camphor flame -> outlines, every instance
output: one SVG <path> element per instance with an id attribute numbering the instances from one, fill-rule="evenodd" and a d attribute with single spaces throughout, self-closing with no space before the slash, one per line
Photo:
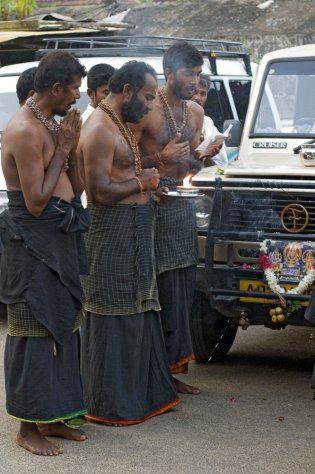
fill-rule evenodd
<path id="1" fill-rule="evenodd" d="M 192 175 L 191 174 L 187 176 L 183 179 L 183 187 L 186 188 L 190 188 L 192 187 L 191 183 L 191 179 Z"/>

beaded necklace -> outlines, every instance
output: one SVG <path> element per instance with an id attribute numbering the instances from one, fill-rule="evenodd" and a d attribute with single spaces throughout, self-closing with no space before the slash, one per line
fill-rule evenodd
<path id="1" fill-rule="evenodd" d="M 58 131 L 60 127 L 60 125 L 53 116 L 51 119 L 47 119 L 31 96 L 26 101 L 27 106 L 30 108 L 34 115 L 50 132 L 54 133 Z M 64 163 L 63 167 L 66 172 L 69 168 L 69 156 L 67 156 L 64 161 Z"/>
<path id="2" fill-rule="evenodd" d="M 38 120 L 40 120 L 47 129 L 52 132 L 56 132 L 60 127 L 59 123 L 52 116 L 51 120 L 44 116 L 44 115 L 32 97 L 29 97 L 26 101 L 26 103 L 33 113 Z"/>
<path id="3" fill-rule="evenodd" d="M 177 125 L 173 112 L 168 102 L 166 94 L 165 87 L 163 87 L 158 90 L 159 97 L 166 115 L 168 123 L 169 124 L 171 129 L 176 133 L 174 134 L 180 134 L 185 126 L 186 126 L 188 118 L 188 106 L 186 101 L 184 99 L 183 104 L 183 115 L 182 122 L 180 126 Z"/>
<path id="4" fill-rule="evenodd" d="M 118 127 L 121 133 L 127 142 L 130 147 L 134 157 L 135 165 L 135 172 L 136 176 L 139 176 L 142 170 L 141 157 L 138 145 L 136 138 L 128 126 L 128 125 L 122 122 L 116 112 L 112 108 L 112 107 L 103 100 L 99 104 L 99 106 L 112 120 Z"/>

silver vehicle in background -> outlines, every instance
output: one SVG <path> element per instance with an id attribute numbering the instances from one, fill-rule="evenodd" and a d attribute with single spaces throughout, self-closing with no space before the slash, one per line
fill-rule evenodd
<path id="1" fill-rule="evenodd" d="M 211 77 L 211 84 L 205 109 L 207 114 L 212 117 L 217 128 L 222 130 L 224 120 L 235 119 L 244 123 L 248 103 L 254 65 L 250 61 L 248 54 L 244 50 L 242 44 L 238 42 L 220 41 L 180 38 L 143 36 L 107 36 L 109 37 L 54 38 L 45 39 L 45 48 L 38 51 L 37 59 L 55 49 L 64 49 L 79 58 L 88 71 L 93 65 L 103 62 L 107 63 L 116 68 L 121 67 L 128 60 L 142 60 L 148 63 L 156 70 L 159 84 L 162 85 L 164 81 L 162 62 L 163 53 L 172 43 L 181 39 L 192 43 L 204 56 L 203 72 Z M 6 124 L 19 107 L 16 95 L 16 83 L 20 75 L 24 70 L 37 65 L 39 61 L 35 61 L 0 67 L 0 135 Z M 82 111 L 87 107 L 88 99 L 86 92 L 87 86 L 86 78 L 82 81 L 81 97 L 77 104 Z M 6 187 L 1 171 L 0 174 L 0 211 L 6 200 Z M 236 150 L 232 150 L 233 156 Z"/>

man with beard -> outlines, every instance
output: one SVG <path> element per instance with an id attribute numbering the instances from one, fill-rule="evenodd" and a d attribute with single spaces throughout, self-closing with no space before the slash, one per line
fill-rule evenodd
<path id="1" fill-rule="evenodd" d="M 175 190 L 185 177 L 193 174 L 200 169 L 203 156 L 195 154 L 195 149 L 199 145 L 203 122 L 203 110 L 200 105 L 190 100 L 194 95 L 202 68 L 203 58 L 196 48 L 186 42 L 177 42 L 166 51 L 163 58 L 163 65 L 166 83 L 159 91 L 152 111 L 136 126 L 131 127 L 138 138 L 143 166 L 154 166 L 158 168 L 161 176 L 160 185 Z M 189 319 L 193 298 L 198 257 L 197 248 L 197 234 L 193 201 L 185 199 L 169 199 L 157 207 L 155 234 L 155 245 L 159 298 L 161 306 L 161 318 L 170 367 L 173 374 L 187 373 L 189 361 L 194 359 L 189 324 Z M 178 393 L 199 394 L 200 390 L 174 378 Z"/>
<path id="2" fill-rule="evenodd" d="M 80 96 L 79 88 L 86 69 L 67 52 L 57 51 L 46 55 L 40 62 L 35 76 L 34 93 L 18 111 L 8 124 L 2 136 L 2 166 L 8 190 L 9 208 L 0 217 L 1 260 L 0 299 L 8 305 L 8 333 L 5 350 L 5 382 L 7 398 L 7 411 L 10 416 L 21 421 L 16 443 L 35 454 L 49 456 L 61 454 L 62 450 L 46 439 L 46 436 L 57 436 L 72 440 L 83 441 L 88 437 L 81 431 L 70 428 L 62 422 L 85 413 L 80 375 L 79 356 L 79 327 L 82 293 L 79 274 L 87 271 L 82 234 L 88 228 L 88 220 L 79 198 L 74 197 L 82 192 L 74 151 L 80 134 L 81 122 L 79 109 L 69 109 Z M 60 124 L 54 120 L 55 113 L 63 117 Z"/>
<path id="3" fill-rule="evenodd" d="M 160 320 L 155 269 L 153 233 L 154 205 L 150 195 L 158 186 L 159 174 L 156 168 L 142 169 L 137 142 L 126 122 L 137 123 L 149 112 L 156 96 L 157 82 L 154 70 L 144 62 L 129 61 L 110 78 L 108 98 L 102 101 L 83 126 L 79 144 L 79 153 L 84 171 L 85 185 L 91 217 L 91 226 L 86 238 L 90 275 L 82 278 L 86 316 L 82 328 L 82 375 L 85 401 L 89 420 L 109 425 L 128 425 L 142 422 L 175 406 L 179 401 L 169 368 Z"/>

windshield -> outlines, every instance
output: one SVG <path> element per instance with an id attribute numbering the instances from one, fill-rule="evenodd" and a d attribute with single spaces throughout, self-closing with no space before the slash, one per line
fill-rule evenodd
<path id="1" fill-rule="evenodd" d="M 282 61 L 271 63 L 268 70 L 264 87 L 258 107 L 252 129 L 251 136 L 272 136 L 276 137 L 287 136 L 306 138 L 311 138 L 315 136 L 315 60 L 296 60 L 294 61 Z"/>

